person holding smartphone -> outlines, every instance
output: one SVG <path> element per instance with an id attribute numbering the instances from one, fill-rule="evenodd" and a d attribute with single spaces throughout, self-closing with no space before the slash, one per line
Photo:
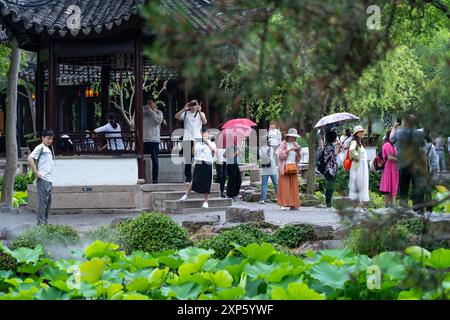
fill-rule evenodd
<path id="1" fill-rule="evenodd" d="M 180 121 L 183 121 L 184 124 L 183 141 L 182 145 L 183 149 L 183 154 L 185 165 L 185 183 L 190 183 L 192 179 L 192 162 L 194 142 L 202 140 L 202 134 L 201 132 L 202 126 L 207 124 L 207 120 L 205 114 L 201 110 L 201 103 L 199 104 L 197 100 L 192 100 L 185 105 L 183 109 L 176 113 L 175 118 Z"/>

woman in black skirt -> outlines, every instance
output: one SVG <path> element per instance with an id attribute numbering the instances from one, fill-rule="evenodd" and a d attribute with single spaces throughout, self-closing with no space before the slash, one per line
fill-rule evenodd
<path id="1" fill-rule="evenodd" d="M 193 152 L 194 154 L 194 169 L 193 180 L 188 186 L 187 193 L 179 200 L 183 201 L 187 200 L 189 193 L 192 191 L 199 193 L 204 194 L 204 199 L 203 208 L 208 208 L 208 200 L 212 182 L 212 173 L 213 155 L 215 151 L 214 145 L 209 141 L 209 137 L 208 132 L 202 130 L 202 141 L 195 144 Z"/>

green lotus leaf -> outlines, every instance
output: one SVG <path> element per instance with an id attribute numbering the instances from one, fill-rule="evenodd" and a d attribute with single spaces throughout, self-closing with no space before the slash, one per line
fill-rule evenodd
<path id="1" fill-rule="evenodd" d="M 174 270 L 178 269 L 179 267 L 183 262 L 184 261 L 180 258 L 171 256 L 160 256 L 162 257 L 158 257 L 157 259 L 159 263 L 164 265 Z"/>
<path id="2" fill-rule="evenodd" d="M 239 299 L 245 294 L 245 290 L 243 288 L 239 287 L 231 287 L 233 288 L 229 288 L 216 291 L 214 294 L 202 294 L 199 296 L 199 300 L 235 300 Z"/>
<path id="3" fill-rule="evenodd" d="M 252 278 L 265 278 L 273 272 L 274 272 L 279 265 L 280 264 L 267 264 L 262 262 L 256 261 L 255 263 L 251 264 L 246 264 L 243 270 Z"/>
<path id="4" fill-rule="evenodd" d="M 245 247 L 238 247 L 237 250 L 242 253 L 243 256 L 255 261 L 266 262 L 270 257 L 276 253 L 276 252 L 275 248 L 271 245 L 267 243 L 264 243 L 260 245 L 255 243 L 252 243 Z"/>
<path id="5" fill-rule="evenodd" d="M 102 275 L 106 264 L 104 260 L 96 257 L 91 260 L 83 263 L 79 266 L 79 267 L 81 274 L 81 280 L 92 284 L 100 280 L 100 279 Z"/>
<path id="6" fill-rule="evenodd" d="M 417 289 L 414 288 L 407 291 L 401 291 L 398 296 L 398 300 L 421 300 L 422 296 L 423 296 L 423 292 Z"/>
<path id="7" fill-rule="evenodd" d="M 215 273 L 208 273 L 208 276 L 207 276 L 212 283 L 216 288 L 230 288 L 233 282 L 233 278 L 228 271 L 224 270 L 221 270 Z"/>
<path id="8" fill-rule="evenodd" d="M 136 293 L 132 293 L 128 294 L 124 294 L 123 296 L 123 300 L 152 300 L 147 296 L 142 294 Z"/>
<path id="9" fill-rule="evenodd" d="M 155 289 L 155 288 L 159 288 L 164 282 L 169 271 L 169 268 L 161 269 L 155 268 L 157 269 L 154 269 L 148 278 L 148 281 L 150 285 L 150 288 Z"/>
<path id="10" fill-rule="evenodd" d="M 405 267 L 403 263 L 403 257 L 401 253 L 393 252 L 383 252 L 372 259 L 373 264 L 377 266 L 381 269 L 382 274 L 389 277 L 394 280 L 400 280 L 400 281 L 404 279 L 406 275 L 406 271 Z"/>
<path id="11" fill-rule="evenodd" d="M 119 247 L 119 245 L 113 243 L 109 243 L 103 242 L 99 240 L 95 240 L 90 246 L 85 249 L 85 256 L 89 259 L 91 259 L 95 257 L 105 257 L 103 256 L 116 257 L 117 255 L 117 251 L 116 251 Z"/>
<path id="12" fill-rule="evenodd" d="M 150 286 L 150 284 L 147 278 L 140 277 L 135 279 L 125 287 L 128 289 L 126 290 L 140 292 L 144 292 L 148 290 Z"/>
<path id="13" fill-rule="evenodd" d="M 135 252 L 130 256 L 128 257 L 128 261 L 134 266 L 139 269 L 141 269 L 149 267 L 156 267 L 160 264 L 158 264 L 158 260 L 151 255 L 147 253 L 139 252 Z"/>
<path id="14" fill-rule="evenodd" d="M 41 267 L 40 275 L 42 279 L 51 280 L 49 281 L 66 280 L 69 276 L 66 272 L 62 271 L 58 268 L 50 265 L 47 265 L 42 268 Z"/>
<path id="15" fill-rule="evenodd" d="M 209 258 L 213 253 L 214 255 L 214 250 L 208 249 L 210 250 L 208 250 L 201 248 L 193 247 L 189 247 L 178 251 L 178 255 L 185 261 L 191 261 L 197 257 L 207 255 Z"/>
<path id="16" fill-rule="evenodd" d="M 162 288 L 161 291 L 163 295 L 169 298 L 175 298 L 183 300 L 190 300 L 197 299 L 198 295 L 202 292 L 202 287 L 198 284 L 194 282 L 187 282 L 181 285 L 172 285 L 165 287 Z"/>
<path id="17" fill-rule="evenodd" d="M 434 250 L 431 254 L 431 256 L 426 262 L 427 265 L 430 266 L 435 269 L 442 270 L 449 269 L 450 267 L 450 249 L 440 248 L 441 249 Z"/>
<path id="18" fill-rule="evenodd" d="M 15 274 L 12 271 L 8 270 L 0 270 L 0 280 L 3 279 L 7 279 L 11 276 Z"/>
<path id="19" fill-rule="evenodd" d="M 36 263 L 39 259 L 44 253 L 44 251 L 42 245 L 38 244 L 34 249 L 26 248 L 19 248 L 15 250 L 7 252 L 9 253 L 20 263 Z"/>
<path id="20" fill-rule="evenodd" d="M 64 300 L 68 299 L 69 295 L 66 293 L 56 288 L 52 287 L 48 287 L 48 288 L 41 289 L 40 291 L 35 294 L 35 299 L 40 300 Z"/>
<path id="21" fill-rule="evenodd" d="M 271 295 L 272 299 L 277 300 L 323 300 L 326 298 L 317 292 L 309 288 L 306 284 L 302 283 L 292 283 L 288 285 L 287 290 L 281 287 L 273 287 Z"/>
<path id="22" fill-rule="evenodd" d="M 324 262 L 313 266 L 310 272 L 311 277 L 321 282 L 324 286 L 328 286 L 335 289 L 343 289 L 346 282 L 350 280 L 350 275 L 349 277 L 350 272 L 349 268 L 335 266 Z"/>
<path id="23" fill-rule="evenodd" d="M 186 262 L 180 265 L 178 269 L 178 274 L 181 276 L 191 274 L 200 271 L 207 260 L 209 259 L 210 255 L 208 254 L 204 254 L 200 255 L 194 256 L 188 259 L 191 262 Z"/>
<path id="24" fill-rule="evenodd" d="M 116 283 L 112 283 L 108 288 L 107 293 L 108 299 L 112 299 L 112 297 L 116 295 L 118 293 L 122 291 L 123 287 L 121 284 Z"/>
<path id="25" fill-rule="evenodd" d="M 411 246 L 405 249 L 405 253 L 412 257 L 414 260 L 419 261 L 423 261 L 428 259 L 431 257 L 431 253 L 427 250 L 418 246 Z"/>

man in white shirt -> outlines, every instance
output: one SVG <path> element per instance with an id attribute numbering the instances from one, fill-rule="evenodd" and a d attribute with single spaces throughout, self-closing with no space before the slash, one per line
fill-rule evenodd
<path id="1" fill-rule="evenodd" d="M 193 156 L 192 151 L 195 141 L 202 141 L 202 126 L 207 124 L 207 120 L 205 114 L 201 110 L 201 104 L 198 103 L 197 100 L 192 100 L 185 105 L 183 109 L 176 113 L 175 118 L 180 121 L 184 121 L 183 144 L 183 153 L 185 165 L 185 173 L 186 183 L 190 183 L 192 179 L 192 158 Z"/>
<path id="2" fill-rule="evenodd" d="M 50 149 L 53 142 L 54 132 L 49 129 L 42 131 L 42 143 L 35 148 L 30 154 L 28 158 L 28 163 L 37 179 L 36 183 L 37 185 L 38 201 L 37 224 L 47 224 L 48 214 L 51 204 L 52 178 L 52 174 L 54 163 L 53 158 L 53 153 Z"/>

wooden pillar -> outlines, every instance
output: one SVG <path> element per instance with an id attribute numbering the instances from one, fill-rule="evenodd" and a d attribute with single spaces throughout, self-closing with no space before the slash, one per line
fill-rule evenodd
<path id="1" fill-rule="evenodd" d="M 39 134 L 43 130 L 44 122 L 44 68 L 44 64 L 40 60 L 40 52 L 38 51 L 37 65 L 37 69 L 35 74 L 36 96 L 36 101 L 35 105 L 36 111 L 36 115 L 35 119 L 36 123 L 36 129 Z"/>
<path id="2" fill-rule="evenodd" d="M 202 104 L 201 111 L 205 113 L 206 118 L 208 122 L 207 123 L 209 127 L 213 123 L 212 119 L 209 119 L 209 114 L 210 116 L 209 110 L 209 106 L 208 95 L 207 93 L 203 93 L 202 96 Z"/>
<path id="3" fill-rule="evenodd" d="M 173 121 L 176 110 L 174 113 L 173 106 L 173 102 L 174 94 L 173 89 L 169 88 L 168 93 L 168 120 L 168 134 L 170 135 L 173 131 Z"/>
<path id="4" fill-rule="evenodd" d="M 110 110 L 109 90 L 110 82 L 110 74 L 111 68 L 108 66 L 103 66 L 101 70 L 101 96 L 102 116 L 102 120 Z"/>
<path id="5" fill-rule="evenodd" d="M 145 166 L 143 156 L 143 93 L 143 89 L 142 85 L 143 81 L 143 61 L 141 53 L 141 42 L 138 37 L 135 42 L 134 57 L 134 64 L 135 86 L 135 128 L 137 135 L 137 140 L 138 164 L 138 179 L 145 179 Z"/>
<path id="6" fill-rule="evenodd" d="M 57 91 L 56 93 L 57 87 L 56 81 L 57 71 L 57 58 L 54 51 L 54 44 L 52 40 L 50 40 L 49 45 L 49 60 L 48 83 L 48 104 L 46 116 L 46 127 L 52 129 L 56 131 L 58 130 L 56 121 L 57 95 Z"/>

